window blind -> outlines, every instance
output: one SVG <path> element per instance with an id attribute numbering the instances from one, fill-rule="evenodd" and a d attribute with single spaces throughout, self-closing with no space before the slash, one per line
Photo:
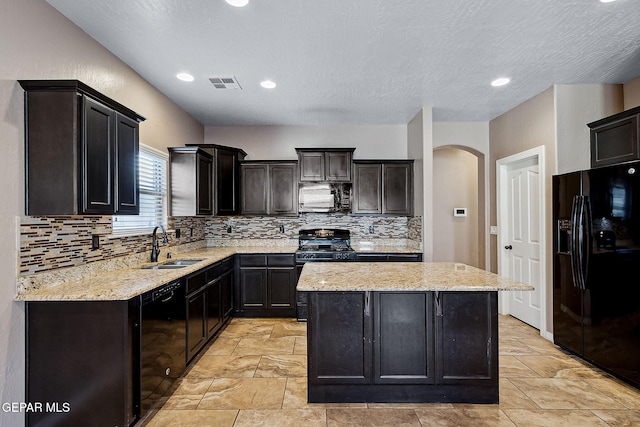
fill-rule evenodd
<path id="1" fill-rule="evenodd" d="M 140 204 L 139 215 L 113 215 L 113 232 L 124 232 L 151 229 L 158 225 L 167 226 L 167 167 L 168 155 L 147 146 L 140 145 L 139 154 L 139 182 Z"/>

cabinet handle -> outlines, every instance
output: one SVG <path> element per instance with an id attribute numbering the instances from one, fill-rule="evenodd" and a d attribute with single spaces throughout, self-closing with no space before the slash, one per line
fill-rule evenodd
<path id="1" fill-rule="evenodd" d="M 364 315 L 365 317 L 369 317 L 370 315 L 370 291 L 366 291 L 365 294 L 365 300 Z"/>
<path id="2" fill-rule="evenodd" d="M 440 295 L 440 293 L 439 291 L 435 291 L 434 293 L 435 297 L 436 309 L 436 316 L 441 317 L 443 317 L 443 313 Z"/>

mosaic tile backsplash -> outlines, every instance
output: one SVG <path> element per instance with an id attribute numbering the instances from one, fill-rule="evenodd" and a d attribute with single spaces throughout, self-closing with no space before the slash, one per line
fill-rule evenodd
<path id="1" fill-rule="evenodd" d="M 245 239 L 267 239 L 288 241 L 295 245 L 299 229 L 304 228 L 345 228 L 351 231 L 353 239 L 406 239 L 421 244 L 422 217 L 391 216 L 387 217 L 357 216 L 334 214 L 305 214 L 295 217 L 169 217 L 169 229 L 181 231 L 179 239 L 174 232 L 169 233 L 169 244 L 161 248 L 165 253 L 178 246 L 202 241 L 234 244 L 234 240 Z M 20 236 L 20 276 L 26 276 L 41 272 L 83 265 L 91 262 L 108 260 L 128 255 L 143 253 L 151 250 L 151 234 L 139 235 L 113 234 L 111 216 L 59 216 L 55 217 L 21 217 Z M 99 235 L 100 248 L 92 250 L 92 235 Z"/>

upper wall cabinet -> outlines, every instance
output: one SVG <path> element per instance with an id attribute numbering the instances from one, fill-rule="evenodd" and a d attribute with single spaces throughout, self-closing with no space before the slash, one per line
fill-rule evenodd
<path id="1" fill-rule="evenodd" d="M 77 80 L 53 80 L 43 81 L 21 80 L 20 84 L 25 89 L 26 215 L 74 215 L 79 214 L 118 215 L 139 213 L 138 166 L 139 123 L 145 119 L 141 116 Z"/>
<path id="2" fill-rule="evenodd" d="M 636 160 L 640 160 L 640 107 L 634 108 L 588 124 L 590 130 L 591 152 L 591 168 L 610 165 Z"/>
<path id="3" fill-rule="evenodd" d="M 240 163 L 246 156 L 246 152 L 240 149 L 212 144 L 185 144 L 188 146 L 197 146 L 212 155 L 214 168 L 212 185 L 213 193 L 214 211 L 216 215 L 236 215 L 240 213 Z"/>
<path id="4" fill-rule="evenodd" d="M 355 148 L 350 148 L 325 150 L 316 148 L 295 148 L 298 154 L 298 158 L 301 182 L 319 182 L 323 181 L 340 182 L 351 182 L 351 177 L 352 159 Z"/>
<path id="5" fill-rule="evenodd" d="M 241 163 L 241 212 L 245 215 L 296 215 L 298 206 L 297 171 L 297 162 L 293 161 L 246 161 Z"/>
<path id="6" fill-rule="evenodd" d="M 413 160 L 385 161 L 377 161 L 359 160 L 354 162 L 354 198 L 352 212 L 356 214 L 367 214 L 412 215 L 413 199 Z"/>
<path id="7" fill-rule="evenodd" d="M 213 157 L 205 151 L 197 147 L 170 147 L 169 152 L 170 170 L 171 216 L 213 215 L 214 210 L 213 203 L 212 177 L 213 173 Z"/>

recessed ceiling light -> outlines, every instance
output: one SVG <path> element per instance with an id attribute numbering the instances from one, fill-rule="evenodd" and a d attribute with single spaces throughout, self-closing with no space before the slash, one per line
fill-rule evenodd
<path id="1" fill-rule="evenodd" d="M 495 87 L 503 86 L 509 83 L 510 82 L 510 78 L 509 78 L 503 77 L 505 78 L 498 78 L 491 82 L 491 85 Z"/>
<path id="2" fill-rule="evenodd" d="M 194 77 L 191 75 L 187 73 L 178 73 L 176 76 L 178 79 L 186 82 L 190 82 L 194 80 Z"/>
<path id="3" fill-rule="evenodd" d="M 227 3 L 235 7 L 242 7 L 246 6 L 249 2 L 249 0 L 225 0 Z"/>
<path id="4" fill-rule="evenodd" d="M 270 89 L 272 89 L 276 87 L 276 83 L 270 80 L 265 80 L 260 83 L 260 84 L 263 88 Z"/>
<path id="5" fill-rule="evenodd" d="M 600 2 L 605 3 L 607 3 L 615 1 L 616 0 L 600 0 Z"/>

